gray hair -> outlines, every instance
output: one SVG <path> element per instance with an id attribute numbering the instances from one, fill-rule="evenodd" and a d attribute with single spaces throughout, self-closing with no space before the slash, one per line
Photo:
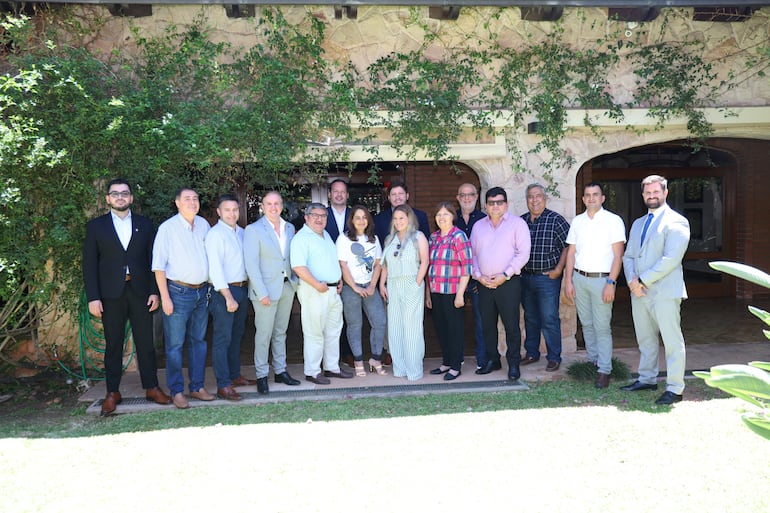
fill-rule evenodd
<path id="1" fill-rule="evenodd" d="M 544 196 L 547 196 L 547 194 L 544 186 L 538 183 L 532 183 L 527 186 L 525 193 L 525 198 L 529 196 L 528 195 L 531 189 L 533 189 L 537 188 L 541 190 Z"/>

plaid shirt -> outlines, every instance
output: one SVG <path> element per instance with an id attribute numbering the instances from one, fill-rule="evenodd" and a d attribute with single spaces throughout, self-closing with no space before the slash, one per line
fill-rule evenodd
<path id="1" fill-rule="evenodd" d="M 463 232 L 454 225 L 446 236 L 442 236 L 440 230 L 433 233 L 430 239 L 430 267 L 428 272 L 430 291 L 435 293 L 446 294 L 456 294 L 461 277 L 472 275 L 472 255 L 470 242 Z"/>
<path id="2" fill-rule="evenodd" d="M 527 212 L 521 216 L 529 227 L 531 238 L 531 253 L 529 261 L 524 267 L 525 271 L 536 273 L 549 271 L 555 268 L 561 258 L 561 254 L 566 245 L 566 240 L 569 229 L 569 224 L 563 216 L 546 208 L 534 222 L 531 221 L 531 214 Z"/>

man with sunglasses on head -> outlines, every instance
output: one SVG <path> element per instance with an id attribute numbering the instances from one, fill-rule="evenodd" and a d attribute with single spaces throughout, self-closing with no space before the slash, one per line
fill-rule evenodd
<path id="1" fill-rule="evenodd" d="M 529 229 L 523 219 L 508 212 L 507 192 L 501 187 L 492 187 L 485 194 L 487 217 L 476 222 L 471 234 L 471 243 L 473 251 L 473 278 L 479 283 L 479 305 L 483 327 L 483 335 L 487 351 L 487 363 L 475 373 L 486 374 L 502 368 L 498 348 L 497 319 L 501 318 L 505 329 L 507 350 L 508 380 L 517 381 L 520 377 L 520 364 L 521 334 L 519 325 L 521 293 L 521 271 L 529 259 L 531 244 Z"/>
<path id="2" fill-rule="evenodd" d="M 101 407 L 101 415 L 111 415 L 122 400 L 119 388 L 121 380 L 126 322 L 130 322 L 142 386 L 146 392 L 146 399 L 161 404 L 170 404 L 172 399 L 158 387 L 156 360 L 152 331 L 152 313 L 160 306 L 158 289 L 150 269 L 153 241 L 155 232 L 151 220 L 131 212 L 133 197 L 129 183 L 125 179 L 118 178 L 108 182 L 105 200 L 110 209 L 109 213 L 94 219 L 87 224 L 83 256 L 83 274 L 89 310 L 92 316 L 102 319 L 104 329 L 105 345 L 104 362 L 107 393 Z"/>

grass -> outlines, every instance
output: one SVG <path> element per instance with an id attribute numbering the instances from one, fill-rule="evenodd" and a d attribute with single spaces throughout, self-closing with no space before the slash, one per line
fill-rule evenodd
<path id="1" fill-rule="evenodd" d="M 300 401 L 288 403 L 268 403 L 257 405 L 229 405 L 225 407 L 199 407 L 184 411 L 173 409 L 102 418 L 84 414 L 86 405 L 80 404 L 68 408 L 53 403 L 44 414 L 37 413 L 34 423 L 28 420 L 32 412 L 22 410 L 13 415 L 3 415 L 0 419 L 0 438 L 65 438 L 149 431 L 167 429 L 221 425 L 229 426 L 274 423 L 300 423 L 308 421 L 339 421 L 448 414 L 589 406 L 610 406 L 622 411 L 637 411 L 653 413 L 668 411 L 669 407 L 654 405 L 655 392 L 626 393 L 614 386 L 601 390 L 595 389 L 592 383 L 559 381 L 533 384 L 527 392 L 498 392 L 412 396 L 385 398 L 378 397 L 325 401 Z M 690 400 L 727 397 L 724 393 L 706 386 L 701 380 L 689 380 L 687 393 Z"/>

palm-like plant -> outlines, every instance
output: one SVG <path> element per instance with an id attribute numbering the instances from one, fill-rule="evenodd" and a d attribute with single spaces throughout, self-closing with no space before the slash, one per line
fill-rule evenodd
<path id="1" fill-rule="evenodd" d="M 692 373 L 703 380 L 710 386 L 720 389 L 734 396 L 742 399 L 762 409 L 760 412 L 747 412 L 742 415 L 742 420 L 752 431 L 770 440 L 770 362 L 753 361 L 745 365 L 720 365 L 711 367 L 710 371 L 699 371 Z M 748 265 L 731 262 L 712 262 L 708 264 L 714 269 L 765 287 L 770 289 L 770 275 Z M 770 327 L 770 313 L 754 306 L 749 306 L 749 311 Z M 764 335 L 770 340 L 770 330 L 763 330 Z"/>

